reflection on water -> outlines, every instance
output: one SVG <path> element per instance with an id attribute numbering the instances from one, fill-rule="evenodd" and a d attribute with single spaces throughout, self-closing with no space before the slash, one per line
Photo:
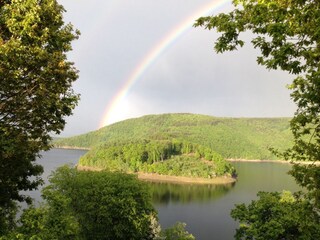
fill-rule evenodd
<path id="1" fill-rule="evenodd" d="M 232 183 L 225 185 L 201 185 L 181 184 L 163 183 L 158 183 L 147 183 L 150 187 L 152 195 L 153 202 L 158 205 L 166 205 L 170 203 L 179 203 L 181 204 L 193 202 L 202 202 L 202 203 L 211 201 L 219 198 L 225 195 L 236 183 Z"/>
<path id="2" fill-rule="evenodd" d="M 153 189 L 153 201 L 158 213 L 160 223 L 163 228 L 169 227 L 178 221 L 187 223 L 187 230 L 193 234 L 197 240 L 230 240 L 234 239 L 235 230 L 239 224 L 230 217 L 230 212 L 234 207 L 235 204 L 248 203 L 255 199 L 258 191 L 279 191 L 286 190 L 297 191 L 299 189 L 292 177 L 286 174 L 290 170 L 290 165 L 275 163 L 263 163 L 237 162 L 233 164 L 238 172 L 238 178 L 235 184 L 226 186 L 220 185 L 203 186 L 199 185 L 183 185 L 161 184 L 151 185 Z"/>
<path id="3" fill-rule="evenodd" d="M 187 230 L 193 234 L 197 240 L 230 240 L 234 239 L 235 230 L 239 224 L 230 217 L 230 212 L 234 207 L 235 204 L 244 203 L 248 203 L 255 199 L 258 191 L 280 191 L 285 190 L 297 191 L 299 188 L 294 181 L 293 178 L 286 174 L 290 169 L 290 165 L 275 163 L 263 163 L 237 162 L 233 164 L 237 171 L 238 175 L 237 182 L 229 185 L 196 185 L 164 183 L 149 183 L 152 193 L 154 206 L 157 210 L 160 223 L 163 228 L 171 226 L 178 221 L 187 223 Z M 86 151 L 54 149 L 43 154 L 43 157 L 37 161 L 44 166 L 44 170 L 43 178 L 46 179 L 49 174 L 59 166 L 67 163 L 75 165 L 79 158 Z M 41 199 L 39 191 L 34 191 L 30 194 L 37 200 Z"/>

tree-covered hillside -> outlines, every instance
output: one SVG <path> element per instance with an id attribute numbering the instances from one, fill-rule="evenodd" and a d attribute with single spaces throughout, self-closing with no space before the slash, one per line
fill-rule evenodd
<path id="1" fill-rule="evenodd" d="M 292 146 L 292 137 L 289 127 L 289 118 L 224 118 L 193 114 L 162 114 L 160 115 L 148 115 L 143 117 L 122 121 L 89 133 L 73 137 L 60 140 L 55 142 L 56 147 L 85 147 L 89 148 L 102 144 L 123 141 L 162 140 L 170 140 L 174 139 L 188 142 L 211 148 L 226 158 L 265 159 L 275 159 L 275 157 L 269 150 L 270 146 L 282 150 Z"/>
<path id="2" fill-rule="evenodd" d="M 153 140 L 149 141 L 145 140 L 144 141 L 124 142 L 119 142 L 103 144 L 93 148 L 82 157 L 81 157 L 77 167 L 93 167 L 97 169 L 104 169 L 110 171 L 133 172 L 154 173 L 164 175 L 192 177 L 205 178 L 214 178 L 218 176 L 224 176 L 233 177 L 236 175 L 235 170 L 222 156 L 211 149 L 203 146 L 186 142 L 181 142 L 177 140 L 170 141 L 166 140 Z"/>

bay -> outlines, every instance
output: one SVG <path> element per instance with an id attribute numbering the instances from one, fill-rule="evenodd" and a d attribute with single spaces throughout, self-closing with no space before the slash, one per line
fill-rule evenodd
<path id="1" fill-rule="evenodd" d="M 197 240 L 223 240 L 234 239 L 235 230 L 238 224 L 230 216 L 230 212 L 235 204 L 244 203 L 248 203 L 255 199 L 258 191 L 280 191 L 285 190 L 296 191 L 299 189 L 292 177 L 286 174 L 290 169 L 290 165 L 278 163 L 236 162 L 234 164 L 238 174 L 238 179 L 236 183 L 227 185 L 198 185 L 159 183 L 149 183 L 153 198 L 153 203 L 158 212 L 159 220 L 162 228 L 168 228 L 178 221 L 187 223 L 187 230 L 195 236 Z M 48 185 L 48 178 L 53 170 L 62 165 L 67 164 L 75 165 L 80 157 L 87 152 L 84 150 L 51 149 L 50 151 L 42 153 L 42 158 L 38 159 L 38 163 L 44 166 L 44 171 L 43 178 Z M 36 201 L 41 201 L 40 189 L 37 191 L 33 191 L 29 193 Z"/>
<path id="2" fill-rule="evenodd" d="M 235 204 L 248 203 L 257 198 L 256 195 L 259 191 L 280 191 L 285 190 L 296 191 L 300 190 L 292 178 L 287 173 L 290 169 L 290 165 L 279 163 L 271 163 L 237 162 L 232 164 L 236 167 L 238 175 L 238 179 L 235 184 L 214 186 L 210 185 L 198 186 L 183 185 L 174 187 L 170 184 L 159 183 L 158 187 L 154 186 L 152 188 L 156 208 L 158 211 L 161 226 L 165 228 L 170 226 L 178 221 L 187 223 L 187 230 L 195 236 L 199 240 L 214 240 L 212 239 L 223 240 L 234 239 L 235 230 L 239 224 L 230 217 L 230 212 L 234 207 Z M 186 191 L 188 191 L 189 196 L 186 196 Z"/>
<path id="3" fill-rule="evenodd" d="M 52 172 L 57 169 L 57 168 L 66 164 L 73 166 L 74 166 L 78 163 L 79 158 L 87 152 L 86 150 L 61 149 L 51 149 L 50 151 L 42 152 L 41 153 L 41 158 L 37 158 L 37 163 L 38 163 L 43 166 L 44 170 L 44 171 L 41 177 L 44 181 L 44 185 L 39 187 L 39 189 L 35 191 L 31 191 L 25 192 L 24 193 L 29 195 L 35 200 L 35 204 L 38 205 L 39 204 L 37 203 L 42 201 L 41 195 L 41 191 L 43 187 L 47 185 L 49 182 L 49 178 Z M 22 208 L 26 207 L 23 203 Z"/>

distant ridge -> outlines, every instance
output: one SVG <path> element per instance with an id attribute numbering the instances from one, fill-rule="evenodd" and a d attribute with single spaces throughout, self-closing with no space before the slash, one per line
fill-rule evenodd
<path id="1" fill-rule="evenodd" d="M 292 145 L 292 137 L 289 126 L 290 118 L 228 118 L 186 113 L 169 113 L 171 114 L 147 115 L 142 117 L 125 120 L 102 128 L 98 130 L 77 136 L 58 140 L 54 143 L 56 147 L 90 148 L 107 142 L 128 141 L 137 141 L 145 139 L 152 140 L 167 140 L 176 139 L 209 147 L 226 158 L 243 159 L 277 159 L 267 148 L 272 147 L 282 150 L 286 149 Z"/>

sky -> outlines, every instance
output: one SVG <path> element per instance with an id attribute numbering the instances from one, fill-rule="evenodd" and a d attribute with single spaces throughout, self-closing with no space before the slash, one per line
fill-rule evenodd
<path id="1" fill-rule="evenodd" d="M 73 62 L 79 71 L 79 78 L 73 85 L 74 90 L 81 95 L 81 99 L 72 116 L 67 118 L 67 124 L 61 136 L 72 136 L 95 130 L 118 121 L 150 114 L 173 113 L 194 113 L 222 117 L 291 117 L 296 109 L 290 98 L 290 93 L 286 86 L 293 77 L 279 71 L 270 71 L 256 64 L 257 51 L 250 44 L 251 33 L 242 34 L 247 44 L 237 51 L 217 55 L 213 49 L 215 39 L 219 36 L 214 30 L 209 31 L 202 28 L 193 28 L 192 24 L 197 17 L 211 15 L 232 10 L 231 1 L 223 0 L 107 0 L 57 0 L 67 9 L 64 18 L 66 23 L 71 22 L 81 33 L 80 38 L 73 43 L 73 51 L 68 54 L 68 59 Z"/>

